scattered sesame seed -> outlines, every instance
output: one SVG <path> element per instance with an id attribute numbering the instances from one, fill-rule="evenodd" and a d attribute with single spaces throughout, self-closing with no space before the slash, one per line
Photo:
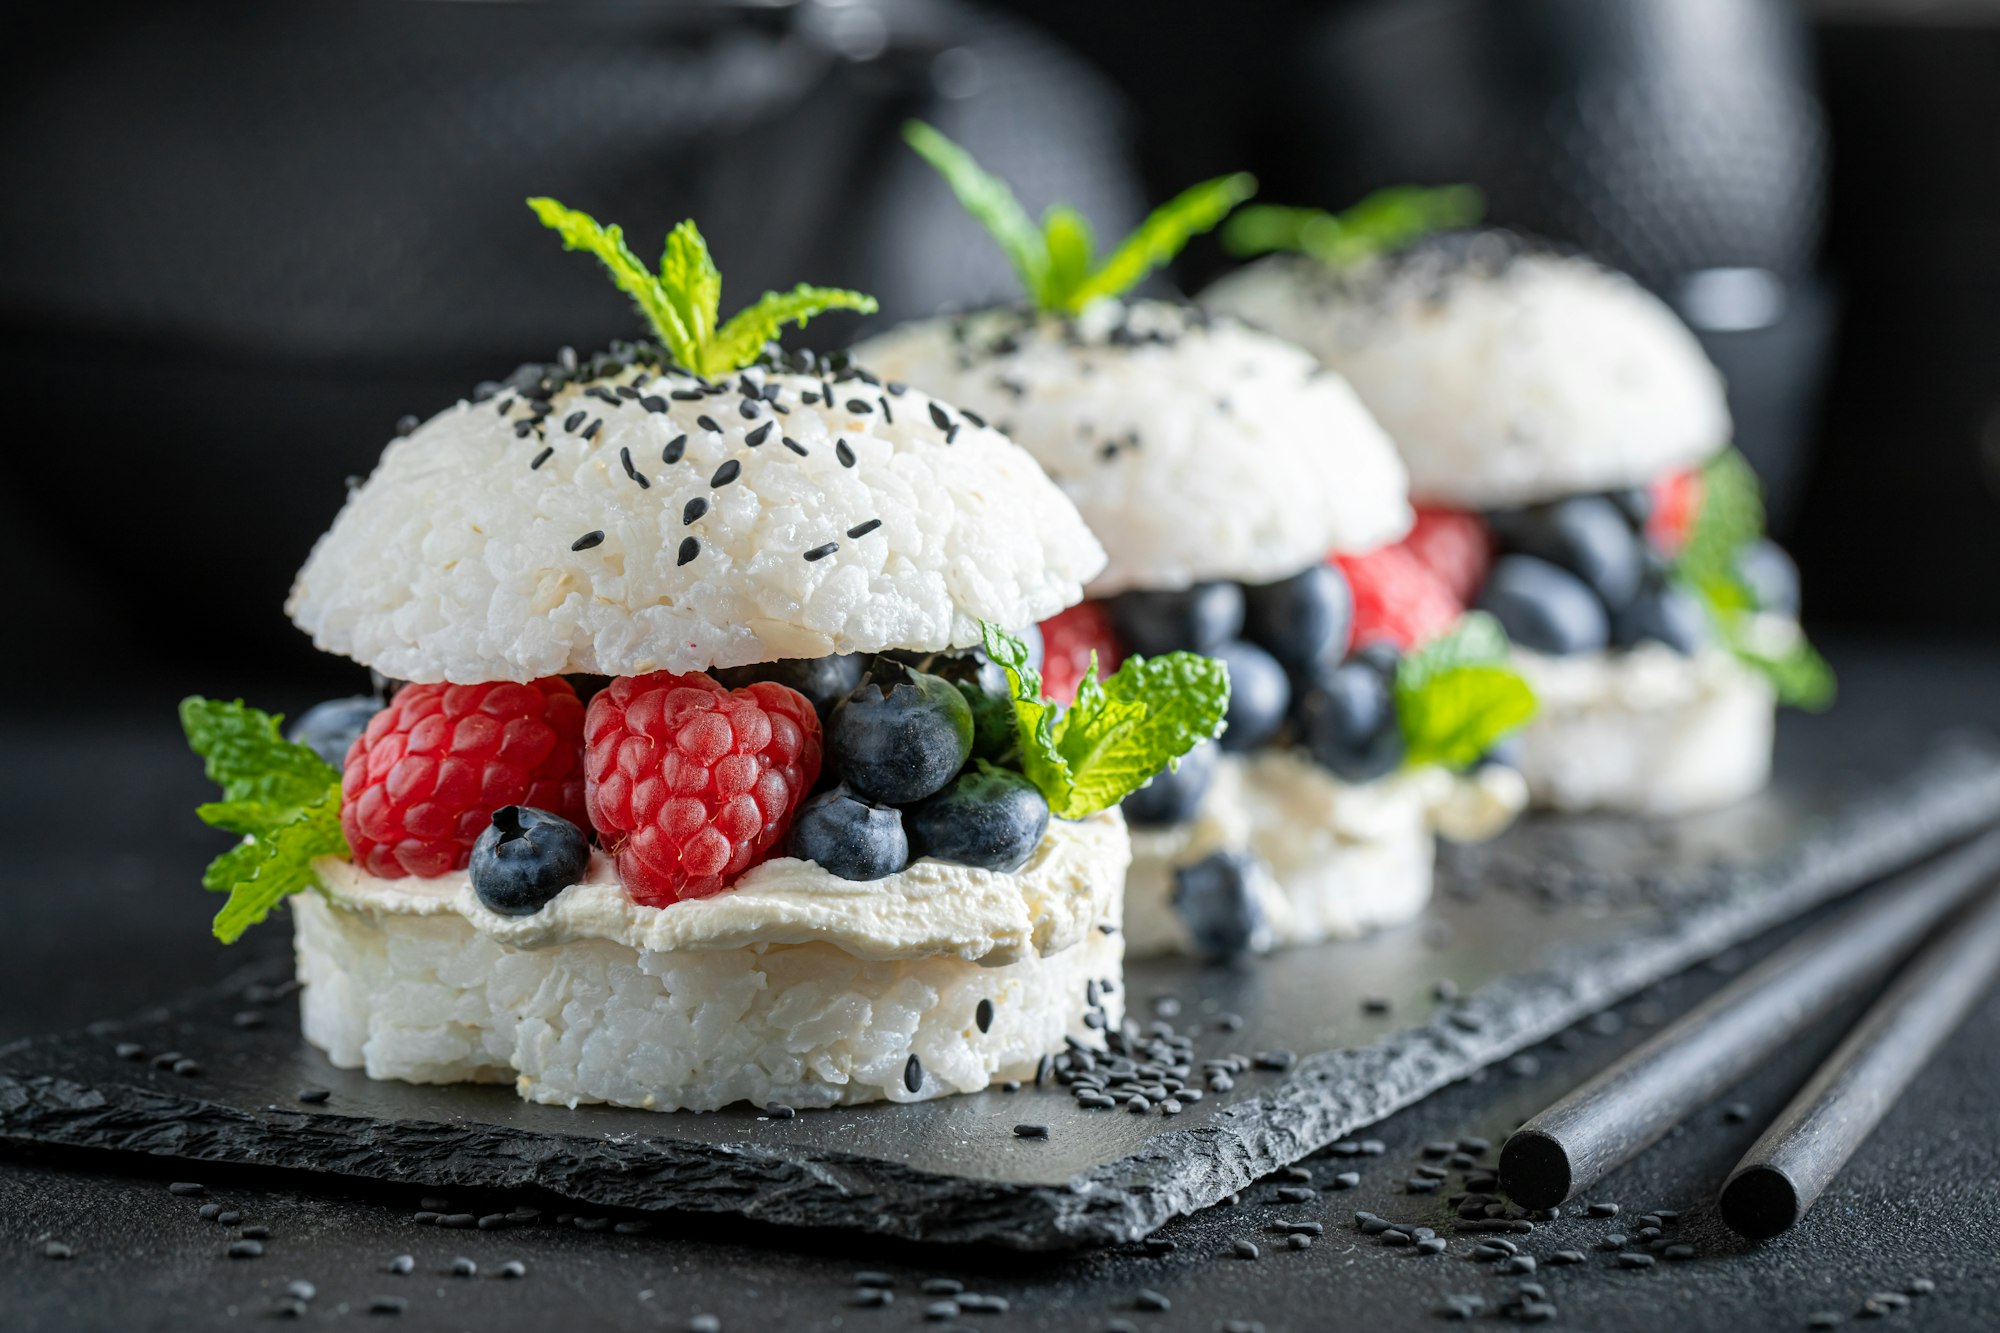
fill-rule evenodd
<path id="1" fill-rule="evenodd" d="M 196 1197 L 207 1193 L 204 1185 L 193 1182 L 172 1182 L 169 1187 L 169 1192 L 174 1195 L 185 1197 Z"/>
<path id="2" fill-rule="evenodd" d="M 52 1260 L 68 1260 L 74 1256 L 74 1251 L 72 1247 L 60 1241 L 50 1240 L 45 1243 L 42 1251 L 45 1258 Z"/>
<path id="3" fill-rule="evenodd" d="M 1049 1135 L 1049 1129 L 1046 1124 L 1032 1123 L 1021 1123 L 1014 1126 L 1013 1131 L 1016 1137 L 1031 1139 L 1046 1139 Z"/>
<path id="4" fill-rule="evenodd" d="M 1232 1242 L 1232 1252 L 1237 1259 L 1256 1260 L 1261 1256 L 1261 1250 L 1254 1242 L 1247 1239 L 1237 1239 Z"/>
<path id="5" fill-rule="evenodd" d="M 227 1256 L 233 1259 L 261 1258 L 264 1253 L 264 1245 L 255 1239 L 242 1239 L 231 1243 L 227 1249 Z"/>
<path id="6" fill-rule="evenodd" d="M 803 558 L 809 562 L 815 562 L 829 556 L 837 551 L 839 545 L 835 542 L 828 542 L 805 551 Z M 916 1058 L 913 1054 L 912 1058 L 913 1062 Z"/>
<path id="7" fill-rule="evenodd" d="M 676 563 L 677 567 L 684 566 L 699 556 L 700 544 L 697 538 L 690 536 L 683 539 L 679 546 Z"/>
<path id="8" fill-rule="evenodd" d="M 571 546 L 571 551 L 581 551 L 594 548 L 602 544 L 605 538 L 604 530 L 593 530 L 576 539 Z"/>
<path id="9" fill-rule="evenodd" d="M 407 1309 L 408 1301 L 403 1297 L 383 1295 L 372 1298 L 369 1309 L 371 1314 L 392 1315 L 400 1315 Z"/>
<path id="10" fill-rule="evenodd" d="M 847 530 L 846 535 L 850 538 L 859 538 L 874 531 L 882 526 L 882 521 L 878 518 L 869 520 Z"/>
<path id="11" fill-rule="evenodd" d="M 1152 1312 L 1165 1312 L 1171 1309 L 1171 1300 L 1163 1294 L 1151 1289 L 1143 1289 L 1135 1296 L 1135 1307 L 1141 1310 Z"/>

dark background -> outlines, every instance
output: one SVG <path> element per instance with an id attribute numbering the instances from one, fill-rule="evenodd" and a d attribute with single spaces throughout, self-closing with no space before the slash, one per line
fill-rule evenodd
<path id="1" fill-rule="evenodd" d="M 12 602 L 5 686 L 17 708 L 85 701 L 163 720 L 181 692 L 239 693 L 287 710 L 360 683 L 357 668 L 316 654 L 280 611 L 292 572 L 404 413 L 428 414 L 517 363 L 634 332 L 633 318 L 585 258 L 564 254 L 519 201 L 548 192 L 650 238 L 694 214 L 716 247 L 733 307 L 764 288 L 806 279 L 876 292 L 888 319 L 1007 294 L 1010 278 L 989 245 L 894 135 L 904 115 L 928 116 L 1015 183 L 1030 208 L 1068 199 L 1114 235 L 1151 200 L 1222 169 L 1255 169 L 1266 199 L 1336 207 L 1385 182 L 1470 179 L 1487 191 L 1492 218 L 1601 253 L 1679 304 L 1731 376 L 1741 442 L 1771 482 L 1778 526 L 1802 558 L 1812 627 L 1876 640 L 2000 637 L 2000 6 L 1818 0 L 1394 0 L 1156 3 L 512 4 L 291 3 L 14 5 L 0 24 L 15 67 L 0 89 L 0 369 L 8 412 L 0 539 Z M 1703 304 L 1704 275 L 1750 268 L 1778 299 L 1760 311 Z M 1192 291 L 1225 261 L 1202 240 L 1176 276 Z M 859 321 L 834 315 L 809 331 L 823 345 L 859 336 Z"/>

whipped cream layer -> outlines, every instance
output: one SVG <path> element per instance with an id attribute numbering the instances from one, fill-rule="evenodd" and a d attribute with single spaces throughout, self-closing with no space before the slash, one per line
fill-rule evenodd
<path id="1" fill-rule="evenodd" d="M 1060 952 L 1085 938 L 1101 921 L 1116 925 L 1130 846 L 1122 816 L 1113 810 L 1076 822 L 1056 820 L 1027 864 L 1009 874 L 925 858 L 882 880 L 850 882 L 798 858 L 777 858 L 754 867 L 720 894 L 654 908 L 629 899 L 607 854 L 595 850 L 583 882 L 565 888 L 539 912 L 515 918 L 494 913 L 479 900 L 465 871 L 428 879 L 375 877 L 346 861 L 327 857 L 314 864 L 327 897 L 346 909 L 387 916 L 459 916 L 497 943 L 530 951 L 582 940 L 609 940 L 652 953 L 706 951 L 823 942 L 863 960 L 880 961 L 948 955 L 993 966 Z"/>

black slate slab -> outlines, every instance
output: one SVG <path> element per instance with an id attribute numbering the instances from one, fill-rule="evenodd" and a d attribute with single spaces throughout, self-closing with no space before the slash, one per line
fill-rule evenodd
<path id="1" fill-rule="evenodd" d="M 1604 820 L 1531 822 L 1492 848 L 1452 858 L 1427 921 L 1360 944 L 1294 951 L 1239 970 L 1157 961 L 1128 970 L 1131 1011 L 1141 1024 L 1166 1013 L 1203 1055 L 1289 1050 L 1302 1057 L 1286 1071 L 1252 1072 L 1176 1117 L 1081 1111 L 1060 1091 L 995 1092 L 914 1106 L 835 1109 L 777 1122 L 747 1110 L 699 1116 L 524 1106 L 507 1089 L 379 1084 L 332 1067 L 297 1038 L 291 1004 L 269 992 L 285 976 L 285 960 L 268 952 L 237 980 L 162 1011 L 0 1049 L 0 1137 L 201 1161 L 270 1165 L 449 1187 L 542 1189 L 591 1205 L 736 1213 L 769 1222 L 1046 1250 L 1133 1240 L 1679 969 L 2000 818 L 2000 746 L 1974 737 L 1913 747 L 1907 735 L 1881 741 L 1835 715 L 1794 730 L 1775 790 L 1729 812 L 1668 826 Z M 153 1063 L 168 1051 L 196 1062 L 181 1074 Z M 1047 1140 L 1014 1137 L 1017 1122 L 1048 1124 Z M 1440 1004 L 1433 991 L 1443 980 L 1462 998 Z M 324 1103 L 298 1100 L 306 1087 L 328 1089 Z"/>

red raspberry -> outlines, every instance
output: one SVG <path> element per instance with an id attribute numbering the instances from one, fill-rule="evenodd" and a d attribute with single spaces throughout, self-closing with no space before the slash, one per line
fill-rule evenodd
<path id="1" fill-rule="evenodd" d="M 341 826 L 356 862 L 370 874 L 386 878 L 436 876 L 467 867 L 474 843 L 495 810 L 511 804 L 539 807 L 584 826 L 584 785 L 581 761 L 584 707 L 567 681 L 557 677 L 527 683 L 415 684 L 402 687 L 350 748 L 342 776 Z"/>
<path id="2" fill-rule="evenodd" d="M 822 730 L 813 705 L 803 694 L 773 682 L 757 682 L 731 692 L 704 673 L 678 675 L 662 672 L 616 679 L 593 698 L 588 710 L 586 763 L 588 812 L 603 844 L 614 852 L 625 889 L 636 902 L 654 907 L 715 894 L 744 871 L 768 857 L 784 836 L 794 812 L 820 775 Z"/>
<path id="3" fill-rule="evenodd" d="M 1701 504 L 1703 489 L 1701 472 L 1696 468 L 1661 476 L 1648 485 L 1653 505 L 1645 527 L 1647 539 L 1667 556 L 1678 554 L 1690 535 Z"/>
<path id="4" fill-rule="evenodd" d="M 1477 514 L 1455 509 L 1418 506 L 1414 527 L 1401 543 L 1438 576 L 1460 603 L 1469 603 L 1482 587 L 1492 562 L 1492 542 L 1485 523 Z"/>
<path id="5" fill-rule="evenodd" d="M 1066 705 L 1074 701 L 1076 690 L 1088 668 L 1092 653 L 1096 653 L 1100 680 L 1116 670 L 1125 656 L 1106 607 L 1101 602 L 1087 601 L 1064 610 L 1040 625 L 1044 646 L 1042 689 L 1044 697 Z"/>
<path id="6" fill-rule="evenodd" d="M 1338 555 L 1332 557 L 1350 584 L 1354 607 L 1350 644 L 1357 648 L 1387 639 L 1405 653 L 1450 628 L 1465 608 L 1444 581 L 1410 550 L 1399 545 L 1384 547 L 1360 556 Z"/>

